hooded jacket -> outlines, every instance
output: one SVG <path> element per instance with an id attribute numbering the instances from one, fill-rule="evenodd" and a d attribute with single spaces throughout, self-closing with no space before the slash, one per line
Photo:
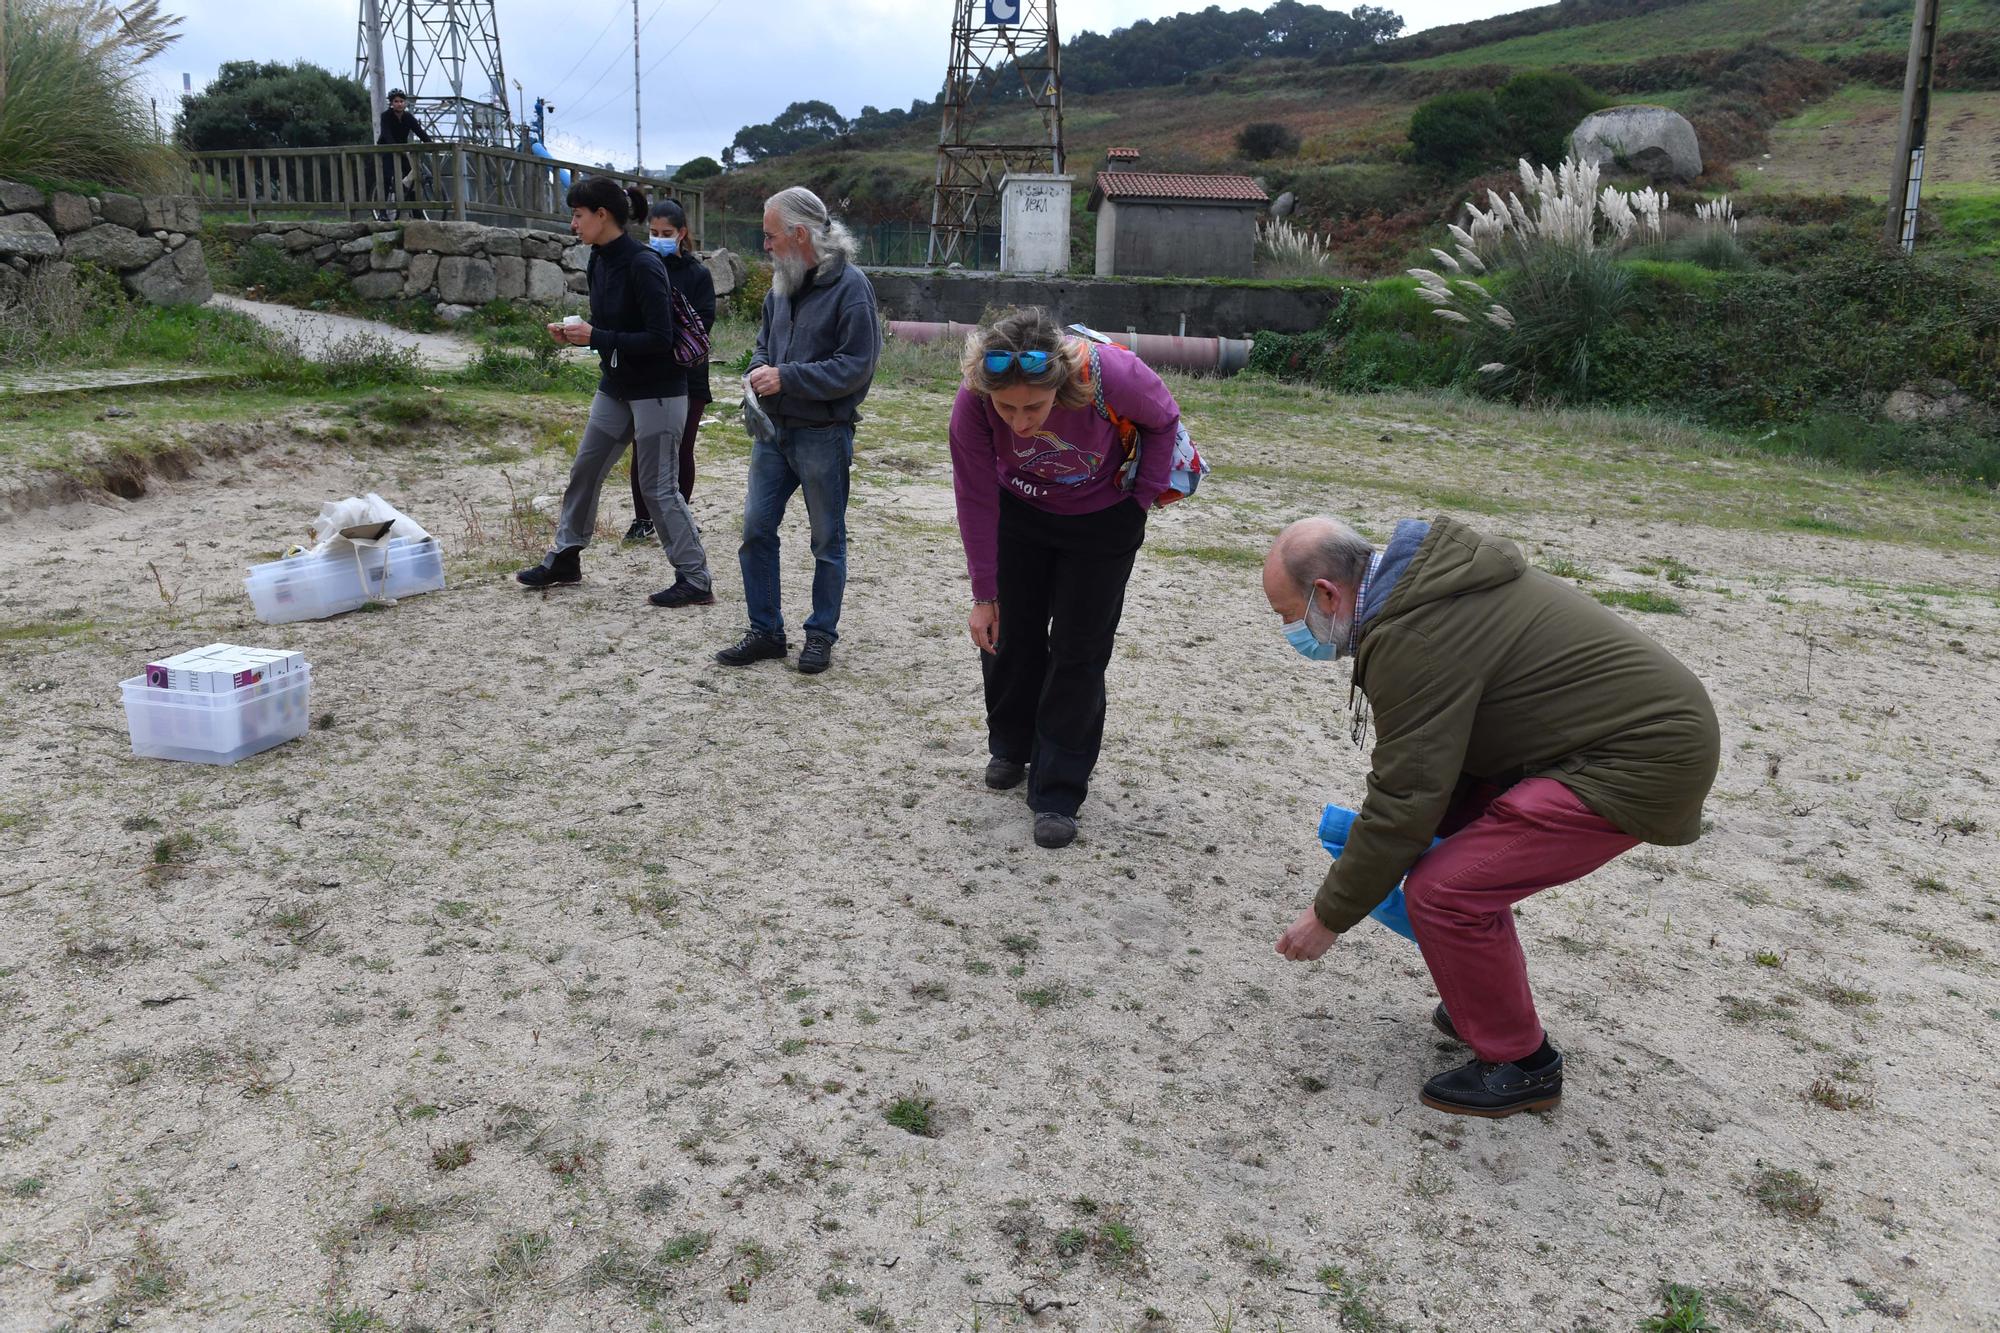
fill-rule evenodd
<path id="1" fill-rule="evenodd" d="M 1652 639 L 1579 590 L 1526 564 L 1517 546 L 1441 517 L 1428 526 L 1404 524 L 1389 545 L 1359 626 L 1352 681 L 1371 706 L 1376 734 L 1365 799 L 1346 846 L 1315 897 L 1314 910 L 1325 927 L 1345 932 L 1377 906 L 1429 846 L 1463 777 L 1505 784 L 1536 776 L 1557 779 L 1621 832 L 1649 843 L 1682 846 L 1699 837 L 1701 810 L 1719 763 L 1719 728 L 1707 691 L 1690 670 Z"/>
<path id="2" fill-rule="evenodd" d="M 764 411 L 781 426 L 812 427 L 856 423 L 880 355 L 880 332 L 875 295 L 868 277 L 851 263 L 838 262 L 825 273 L 809 269 L 805 285 L 787 297 L 772 291 L 765 296 L 760 328 L 748 369 L 769 365 L 778 368 L 783 388 L 779 394 L 759 398 Z"/>

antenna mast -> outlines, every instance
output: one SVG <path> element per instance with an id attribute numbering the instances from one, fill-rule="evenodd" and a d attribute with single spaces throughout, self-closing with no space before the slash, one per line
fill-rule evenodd
<path id="1" fill-rule="evenodd" d="M 928 256 L 931 265 L 976 263 L 979 232 L 994 210 L 1000 178 L 1010 171 L 1063 173 L 1064 157 L 1056 0 L 955 0 L 951 55 L 944 90 Z M 1032 109 L 1041 115 L 1042 137 L 1030 143 L 994 140 L 992 120 L 1019 109 Z"/>

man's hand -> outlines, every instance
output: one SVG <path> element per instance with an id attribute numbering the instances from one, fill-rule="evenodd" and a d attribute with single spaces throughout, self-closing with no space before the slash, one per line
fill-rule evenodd
<path id="1" fill-rule="evenodd" d="M 972 641 L 983 653 L 997 652 L 999 633 L 999 608 L 997 603 L 983 602 L 974 605 L 968 620 L 968 627 Z"/>
<path id="2" fill-rule="evenodd" d="M 1320 922 L 1313 908 L 1309 906 L 1294 921 L 1281 936 L 1276 946 L 1276 953 L 1291 961 L 1313 961 L 1319 959 L 1339 937 Z"/>
<path id="3" fill-rule="evenodd" d="M 770 397 L 782 392 L 782 382 L 780 373 L 776 367 L 764 364 L 750 371 L 748 377 L 751 388 L 760 397 Z"/>

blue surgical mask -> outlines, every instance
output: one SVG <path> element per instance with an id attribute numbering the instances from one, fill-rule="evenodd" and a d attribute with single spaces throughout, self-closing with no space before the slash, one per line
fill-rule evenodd
<path id="1" fill-rule="evenodd" d="M 676 237 L 651 237 L 649 241 L 651 248 L 663 256 L 672 256 L 678 252 L 678 243 Z"/>
<path id="2" fill-rule="evenodd" d="M 1308 588 L 1304 618 L 1282 625 L 1282 632 L 1291 646 L 1303 656 L 1313 661 L 1331 661 L 1343 656 L 1345 651 L 1345 637 L 1336 623 L 1318 610 L 1316 585 Z"/>

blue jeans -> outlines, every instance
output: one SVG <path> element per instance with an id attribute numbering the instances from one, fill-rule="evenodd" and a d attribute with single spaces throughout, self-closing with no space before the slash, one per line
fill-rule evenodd
<path id="1" fill-rule="evenodd" d="M 754 443 L 750 462 L 739 563 L 751 630 L 778 637 L 785 633 L 780 594 L 778 527 L 793 491 L 803 488 L 809 517 L 814 568 L 812 591 L 813 609 L 804 630 L 836 639 L 846 576 L 846 513 L 854 433 L 851 424 L 816 427 L 780 427 L 776 441 Z"/>

